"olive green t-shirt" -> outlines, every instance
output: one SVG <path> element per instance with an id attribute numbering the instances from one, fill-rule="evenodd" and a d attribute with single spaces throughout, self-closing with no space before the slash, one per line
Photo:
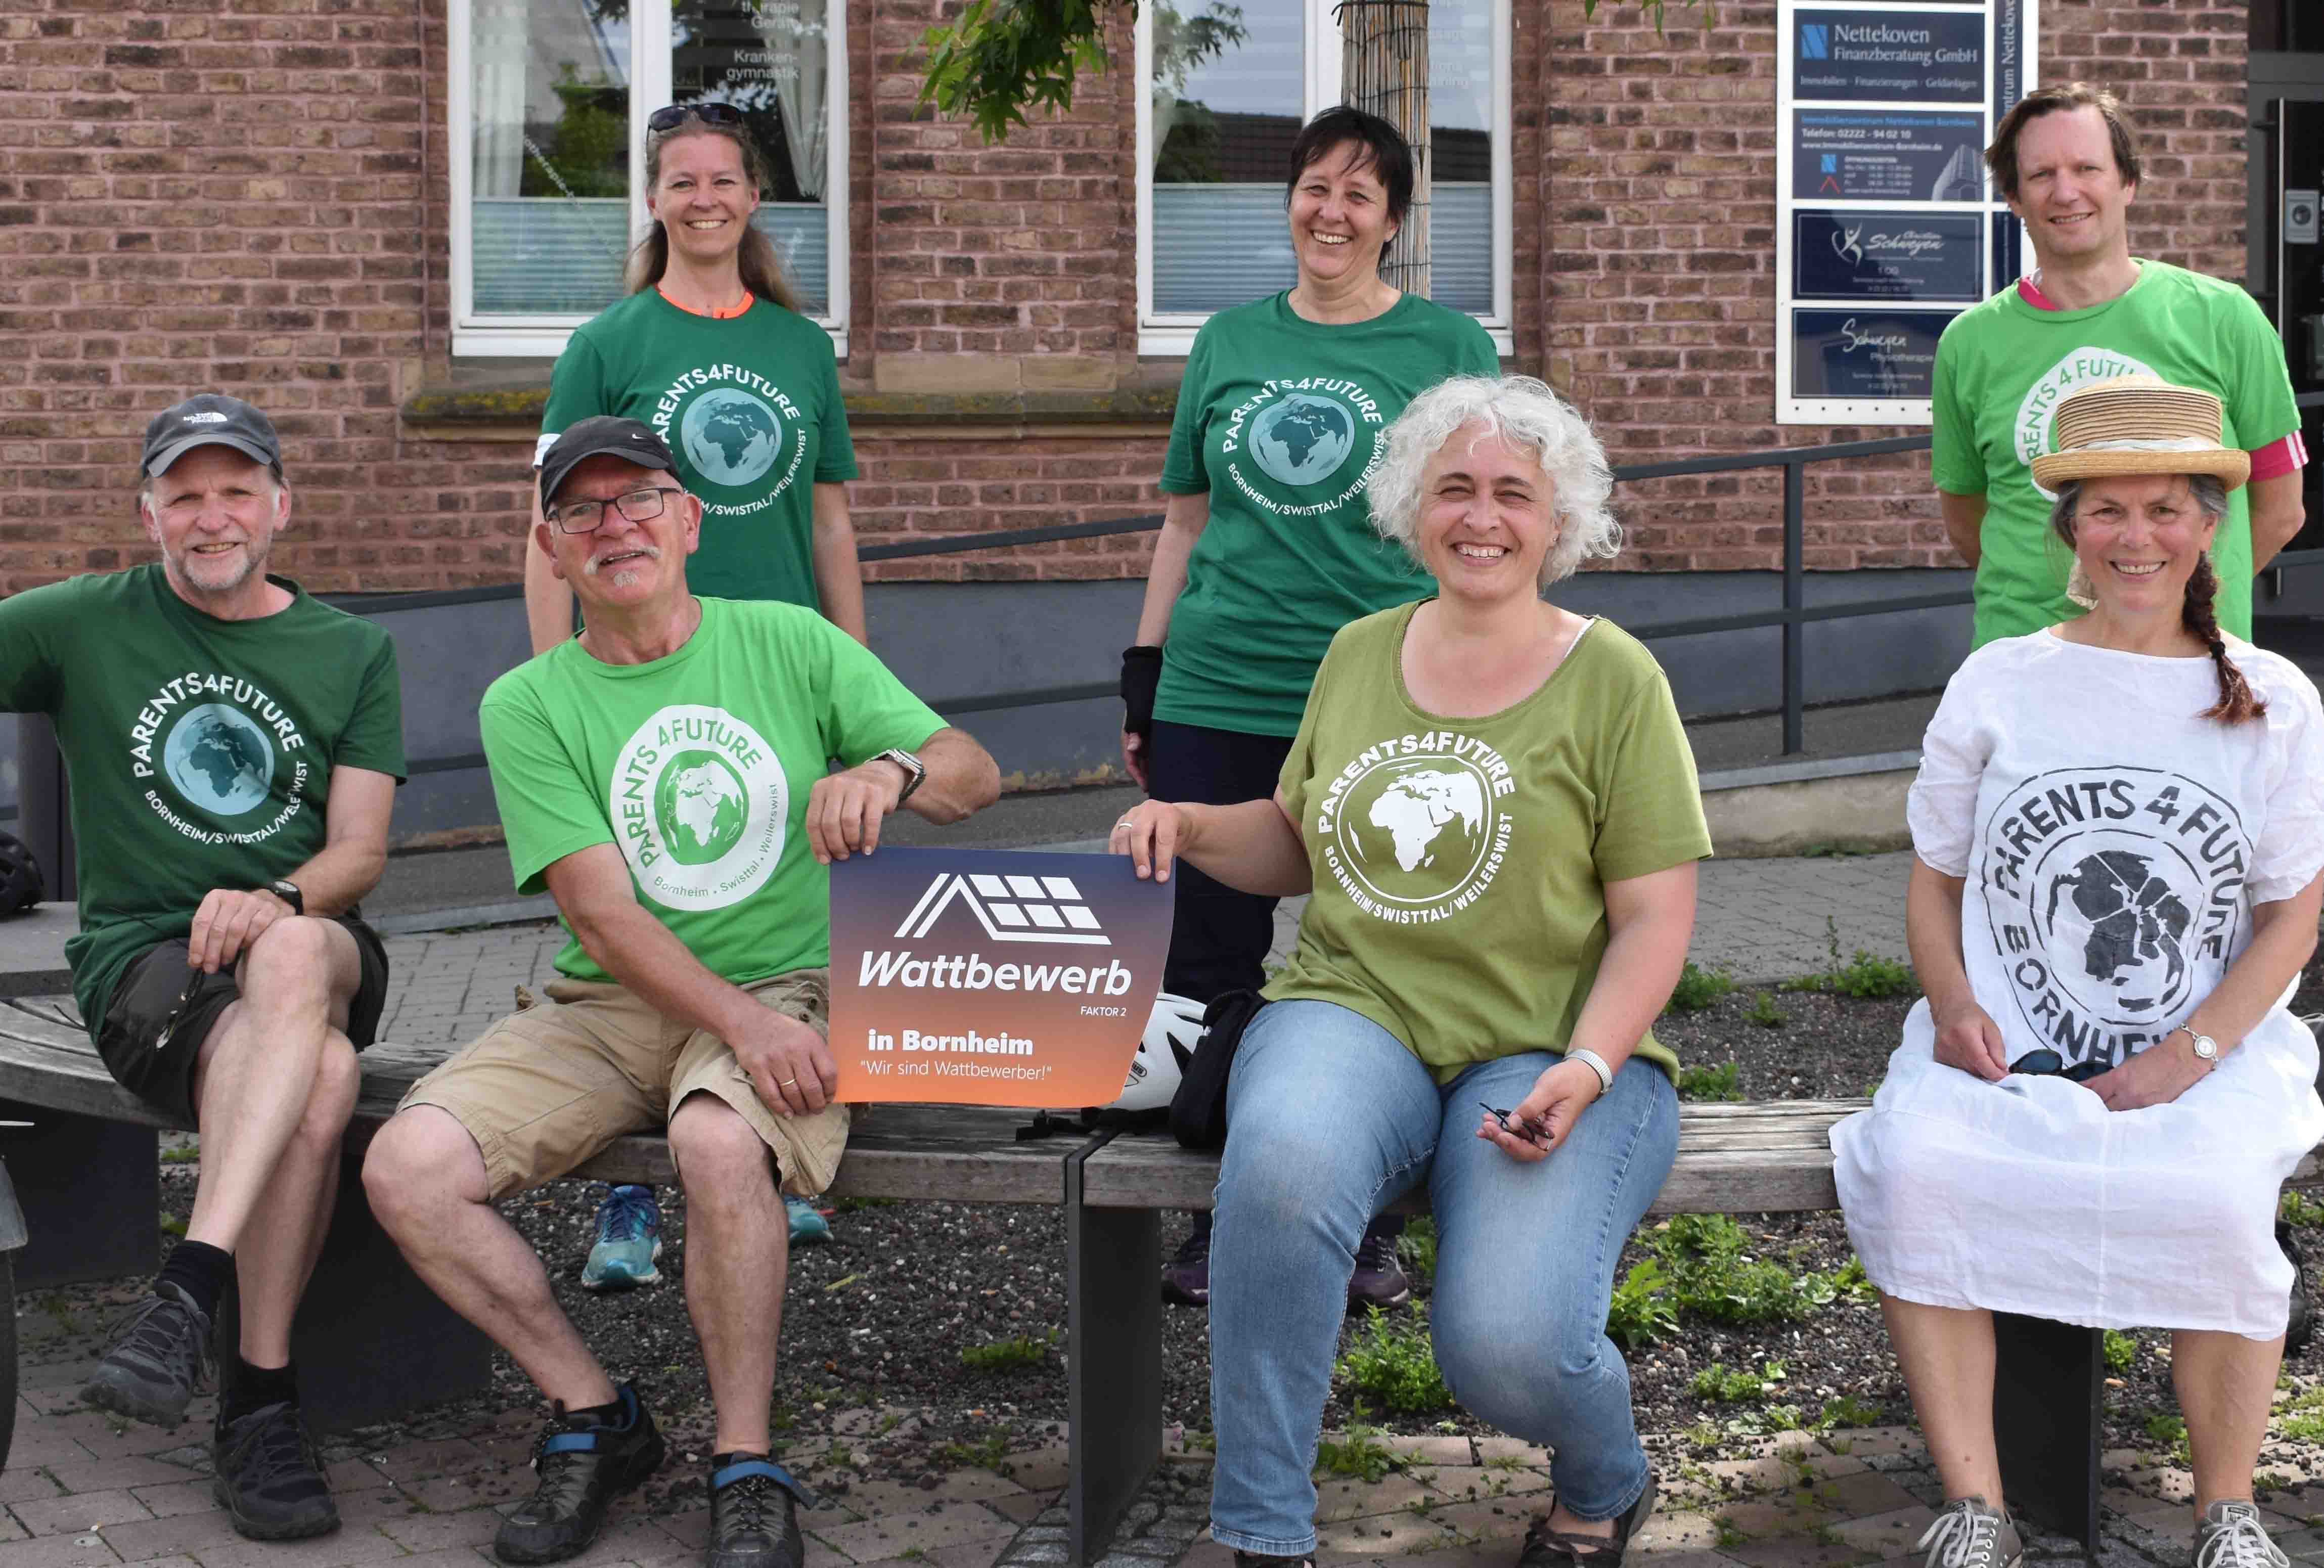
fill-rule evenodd
<path id="1" fill-rule="evenodd" d="M 1711 852 L 1692 761 L 1665 674 L 1641 643 L 1603 619 L 1593 619 L 1547 682 L 1517 705 L 1481 718 L 1451 718 L 1422 711 L 1406 690 L 1399 656 L 1416 604 L 1355 621 L 1332 641 L 1278 782 L 1310 855 L 1314 884 L 1290 963 L 1264 995 L 1334 1001 L 1388 1028 L 1447 1084 L 1471 1065 L 1531 1049 L 1563 1052 L 1590 992 L 1609 936 L 1602 887 L 1707 856 Z M 1637 1050 L 1675 1076 L 1677 1058 L 1648 1032 Z"/>
<path id="2" fill-rule="evenodd" d="M 812 485 L 853 479 L 857 473 L 829 335 L 816 324 L 764 299 L 754 299 L 741 316 L 718 318 L 686 311 L 650 287 L 622 300 L 576 330 L 553 370 L 539 454 L 567 427 L 591 415 L 613 415 L 644 421 L 663 438 L 678 462 L 680 481 L 704 505 L 699 549 L 687 560 L 687 586 L 699 595 L 779 601 L 819 607 L 812 559 Z"/>
<path id="3" fill-rule="evenodd" d="M 1184 374 L 1159 488 L 1169 493 L 1209 493 L 1209 519 L 1194 545 L 1168 626 L 1155 715 L 1167 722 L 1287 737 L 1297 730 L 1314 672 L 1335 632 L 1349 622 L 1434 591 L 1434 582 L 1401 547 L 1381 540 L 1370 520 L 1368 484 L 1386 452 L 1385 429 L 1417 394 L 1453 374 L 1497 374 L 1499 363 L 1491 338 L 1474 318 L 1410 293 L 1369 321 L 1332 325 L 1304 320 L 1280 294 L 1213 315 L 1198 334 Z"/>

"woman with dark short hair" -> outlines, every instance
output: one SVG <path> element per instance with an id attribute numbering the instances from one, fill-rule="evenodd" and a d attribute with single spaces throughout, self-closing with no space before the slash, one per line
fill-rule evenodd
<path id="1" fill-rule="evenodd" d="M 1167 500 L 1133 647 L 1125 653 L 1123 755 L 1130 775 L 1156 798 L 1227 804 L 1268 792 L 1297 726 L 1318 662 L 1341 625 L 1430 591 L 1427 571 L 1372 533 L 1364 493 L 1384 448 L 1384 432 L 1414 396 L 1452 374 L 1497 373 L 1497 351 L 1474 318 L 1397 290 L 1380 276 L 1380 261 L 1408 214 L 1414 177 L 1411 152 L 1391 124 L 1345 106 L 1315 115 L 1294 143 L 1286 184 L 1286 215 L 1298 279 L 1291 290 L 1213 315 L 1198 334 L 1187 360 L 1160 485 Z M 1228 991 L 1258 989 L 1273 940 L 1275 899 L 1238 892 L 1194 871 L 1181 888 L 1163 990 L 1205 1002 Z M 1396 1305 L 1409 1295 L 1393 1252 L 1397 1221 L 1370 1230 L 1351 1264 L 1351 1305 Z M 1164 1274 L 1165 1296 L 1195 1306 L 1208 1303 L 1209 1216 L 1198 1214 L 1194 1233 Z"/>
<path id="2" fill-rule="evenodd" d="M 2219 631 L 2210 549 L 2250 456 L 2224 443 L 2218 398 L 2136 374 L 2093 383 L 2058 405 L 2055 450 L 2032 459 L 2034 482 L 2055 493 L 2052 530 L 2073 558 L 2068 591 L 2086 613 L 2043 631 L 1987 643 L 1957 671 L 1928 730 L 1908 811 L 1916 857 L 1907 895 L 1908 942 L 1926 998 L 1914 1008 L 1871 1108 L 1834 1127 L 1835 1174 L 1849 1234 L 1881 1303 L 1946 1500 L 1921 1545 L 1932 1568 L 2015 1568 L 2024 1551 L 2003 1499 L 1993 1415 L 1997 1310 L 2107 1329 L 2171 1328 L 2172 1370 L 2191 1448 L 2196 1568 L 2260 1568 L 2285 1563 L 2251 1497 L 2282 1354 L 2292 1269 L 2273 1232 L 2281 1185 L 2324 1135 L 2315 1038 L 2286 1005 L 2317 941 L 2324 863 L 2324 708 L 2298 667 Z"/>

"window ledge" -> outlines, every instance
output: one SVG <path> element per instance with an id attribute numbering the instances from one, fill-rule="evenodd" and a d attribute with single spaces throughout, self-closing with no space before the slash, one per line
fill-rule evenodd
<path id="1" fill-rule="evenodd" d="M 1176 411 L 1176 385 L 1120 390 L 964 392 L 881 392 L 866 390 L 845 392 L 843 399 L 851 426 L 978 426 L 1155 424 L 1167 426 Z M 407 396 L 399 411 L 404 427 L 427 429 L 455 439 L 463 435 L 479 438 L 530 438 L 540 430 L 549 389 L 548 367 L 544 364 L 524 375 L 510 375 L 504 369 L 479 372 L 460 368 Z"/>

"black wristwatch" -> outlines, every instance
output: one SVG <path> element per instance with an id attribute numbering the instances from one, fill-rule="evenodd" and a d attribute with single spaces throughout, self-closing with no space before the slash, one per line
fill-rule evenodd
<path id="1" fill-rule="evenodd" d="M 269 881 L 263 889 L 289 904 L 294 915 L 304 915 L 303 893 L 297 884 L 287 880 L 276 879 Z"/>

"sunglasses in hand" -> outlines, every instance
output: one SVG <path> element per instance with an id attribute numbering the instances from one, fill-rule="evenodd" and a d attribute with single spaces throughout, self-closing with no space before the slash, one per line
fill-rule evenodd
<path id="1" fill-rule="evenodd" d="M 1480 1105 L 1495 1121 L 1502 1131 L 1513 1137 L 1539 1146 L 1547 1144 L 1546 1129 L 1536 1127 L 1513 1111 L 1492 1107 L 1489 1103 L 1480 1102 Z"/>
<path id="2" fill-rule="evenodd" d="M 2038 1048 L 2022 1056 L 2010 1065 L 2010 1073 L 2029 1075 L 2057 1075 L 2077 1083 L 2085 1083 L 2110 1070 L 2110 1065 L 2103 1061 L 2089 1060 L 2067 1064 L 2056 1051 L 2046 1048 Z"/>

